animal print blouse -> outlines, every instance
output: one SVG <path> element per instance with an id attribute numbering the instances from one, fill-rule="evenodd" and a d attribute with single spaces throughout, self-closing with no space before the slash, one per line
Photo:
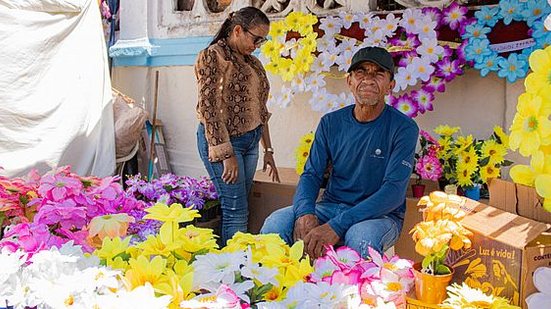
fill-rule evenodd
<path id="1" fill-rule="evenodd" d="M 241 135 L 256 128 L 260 125 L 266 124 L 270 116 L 266 106 L 269 92 L 269 85 L 266 73 L 260 61 L 252 55 L 243 55 L 231 49 L 223 39 L 200 52 L 195 67 L 195 74 L 198 81 L 198 92 L 197 117 L 205 127 L 205 133 L 209 149 L 209 162 L 219 162 L 234 155 L 230 137 Z"/>

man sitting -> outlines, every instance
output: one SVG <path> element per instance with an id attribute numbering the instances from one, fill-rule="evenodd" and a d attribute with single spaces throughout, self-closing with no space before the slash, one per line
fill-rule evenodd
<path id="1" fill-rule="evenodd" d="M 355 99 L 355 104 L 323 116 L 316 130 L 314 141 L 294 198 L 293 205 L 273 212 L 264 223 L 260 233 L 278 233 L 289 245 L 298 240 L 304 240 L 306 252 L 314 259 L 324 254 L 324 245 L 343 244 L 356 250 L 365 258 L 368 254 L 368 247 L 384 252 L 395 243 L 401 232 L 404 217 L 406 192 L 412 170 L 419 129 L 414 121 L 385 103 L 385 97 L 394 87 L 394 64 L 391 56 L 385 49 L 377 47 L 365 47 L 354 54 L 347 78 L 347 84 Z M 316 203 L 325 170 L 329 163 L 333 165 L 328 184 L 320 202 Z"/>

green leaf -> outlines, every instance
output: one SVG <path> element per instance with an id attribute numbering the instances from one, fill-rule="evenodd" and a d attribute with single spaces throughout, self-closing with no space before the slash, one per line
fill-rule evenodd
<path id="1" fill-rule="evenodd" d="M 450 274 L 451 272 L 450 268 L 447 266 L 443 264 L 439 264 L 438 266 L 437 264 L 435 271 L 435 275 L 443 275 Z"/>
<path id="2" fill-rule="evenodd" d="M 427 269 L 430 265 L 434 259 L 433 255 L 429 255 L 425 257 L 422 262 L 422 267 L 423 269 Z"/>
<path id="3" fill-rule="evenodd" d="M 273 288 L 273 285 L 270 283 L 264 285 L 257 287 L 259 288 L 255 288 L 257 296 L 257 300 L 259 298 L 262 298 L 264 295 L 266 293 Z"/>
<path id="4" fill-rule="evenodd" d="M 490 159 L 490 157 L 486 157 L 480 160 L 479 161 L 479 165 L 481 166 L 485 166 L 489 163 Z"/>
<path id="5" fill-rule="evenodd" d="M 501 162 L 501 166 L 509 166 L 513 164 L 515 162 L 508 160 L 504 160 L 502 164 Z"/>

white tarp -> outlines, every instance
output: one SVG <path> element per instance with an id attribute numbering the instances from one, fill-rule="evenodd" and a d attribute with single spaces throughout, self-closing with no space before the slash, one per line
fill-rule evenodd
<path id="1" fill-rule="evenodd" d="M 56 166 L 71 165 L 74 172 L 83 175 L 107 176 L 114 172 L 115 156 L 111 84 L 108 69 L 108 61 L 100 14 L 97 0 L 0 0 L 0 42 L 2 46 L 0 60 L 0 168 L 0 173 L 9 176 L 21 175 L 35 167 L 42 173 Z"/>

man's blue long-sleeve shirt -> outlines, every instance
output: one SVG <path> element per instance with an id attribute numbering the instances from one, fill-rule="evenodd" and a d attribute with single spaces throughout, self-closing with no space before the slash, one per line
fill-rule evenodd
<path id="1" fill-rule="evenodd" d="M 364 123 L 357 121 L 353 114 L 354 104 L 323 116 L 315 133 L 315 139 L 294 197 L 293 207 L 296 218 L 308 214 L 315 214 L 315 204 L 323 178 L 324 171 L 330 161 L 333 167 L 328 184 L 323 196 L 323 201 L 348 205 L 350 208 L 327 222 L 342 239 L 348 228 L 356 223 L 392 213 L 403 218 L 405 210 L 405 197 L 414 162 L 414 156 L 419 130 L 417 124 L 411 119 L 387 104 L 379 117 L 373 121 Z"/>

